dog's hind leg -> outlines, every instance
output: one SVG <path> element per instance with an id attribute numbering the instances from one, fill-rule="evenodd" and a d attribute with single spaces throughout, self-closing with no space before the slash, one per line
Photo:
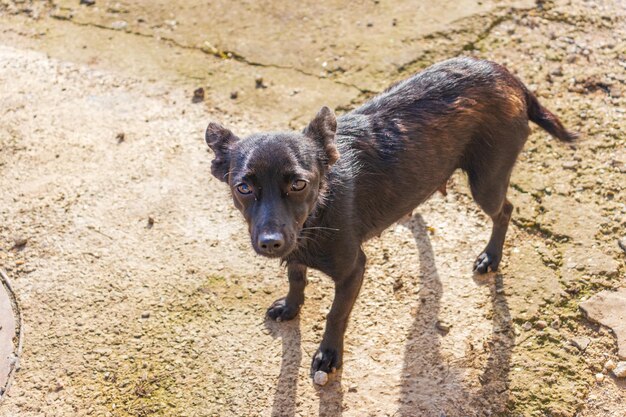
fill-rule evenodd
<path id="1" fill-rule="evenodd" d="M 520 137 L 518 141 L 506 140 L 491 146 L 485 143 L 478 145 L 478 153 L 476 148 L 472 150 L 472 156 L 465 162 L 463 169 L 467 172 L 473 197 L 486 214 L 490 216 L 493 222 L 491 237 L 485 249 L 477 258 L 474 264 L 474 271 L 478 273 L 485 273 L 489 271 L 496 271 L 502 258 L 502 253 L 504 242 L 513 209 L 513 205 L 506 198 L 511 173 L 516 159 L 525 141 L 526 136 Z"/>
<path id="2" fill-rule="evenodd" d="M 485 273 L 490 270 L 496 271 L 501 260 L 504 242 L 513 209 L 513 205 L 505 197 L 499 210 L 493 214 L 489 214 L 493 222 L 491 237 L 485 249 L 477 258 L 474 264 L 474 270 L 478 273 Z"/>
<path id="3" fill-rule="evenodd" d="M 307 281 L 306 276 L 307 267 L 303 265 L 295 263 L 289 263 L 288 268 L 289 290 L 287 296 L 277 300 L 267 309 L 267 315 L 272 319 L 278 321 L 286 321 L 295 318 L 304 302 L 304 292 Z"/>

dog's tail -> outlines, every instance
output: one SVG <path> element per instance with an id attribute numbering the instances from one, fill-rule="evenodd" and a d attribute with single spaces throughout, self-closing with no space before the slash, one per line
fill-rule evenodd
<path id="1" fill-rule="evenodd" d="M 527 106 L 528 118 L 545 130 L 551 135 L 564 142 L 574 142 L 579 136 L 578 134 L 568 131 L 563 125 L 557 116 L 540 104 L 536 96 L 526 89 L 525 88 Z"/>

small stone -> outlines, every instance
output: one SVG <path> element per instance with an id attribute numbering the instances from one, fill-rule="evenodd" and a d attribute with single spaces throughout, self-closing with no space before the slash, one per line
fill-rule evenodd
<path id="1" fill-rule="evenodd" d="M 614 370 L 613 369 L 613 374 L 618 378 L 626 378 L 626 362 L 618 362 Z"/>
<path id="2" fill-rule="evenodd" d="M 322 371 L 316 371 L 313 378 L 314 383 L 318 385 L 323 386 L 327 384 L 328 380 L 328 375 L 326 372 Z"/>
<path id="3" fill-rule="evenodd" d="M 23 237 L 18 237 L 14 238 L 14 243 L 13 248 L 16 249 L 21 249 L 25 246 L 27 245 L 28 239 Z"/>
<path id="4" fill-rule="evenodd" d="M 153 227 L 155 222 L 155 219 L 151 216 L 149 216 L 147 220 L 147 228 L 149 229 Z"/>
<path id="5" fill-rule="evenodd" d="M 605 377 L 605 375 L 601 373 L 597 373 L 595 376 L 596 382 L 598 383 L 602 383 L 604 381 Z"/>
<path id="6" fill-rule="evenodd" d="M 435 325 L 436 325 L 436 328 L 443 333 L 446 334 L 450 331 L 451 327 L 452 326 L 442 321 L 440 321 L 438 320 Z"/>
<path id="7" fill-rule="evenodd" d="M 61 380 L 57 380 L 55 385 L 52 388 L 51 386 L 50 392 L 59 392 L 63 390 L 64 388 L 63 382 Z"/>
<path id="8" fill-rule="evenodd" d="M 588 338 L 583 336 L 579 337 L 575 337 L 569 342 L 575 347 L 582 352 L 584 352 L 592 341 Z"/>
<path id="9" fill-rule="evenodd" d="M 357 392 L 357 385 L 355 384 L 351 384 L 348 389 L 348 392 L 355 393 L 353 392 Z"/>
<path id="10" fill-rule="evenodd" d="M 522 329 L 525 331 L 527 331 L 531 330 L 532 326 L 532 324 L 528 321 L 526 322 L 522 325 Z"/>
<path id="11" fill-rule="evenodd" d="M 567 161 L 562 163 L 562 167 L 565 169 L 575 170 L 577 168 L 578 164 L 578 162 L 576 161 Z"/>
<path id="12" fill-rule="evenodd" d="M 611 86 L 609 90 L 610 96 L 614 98 L 618 98 L 622 97 L 622 91 L 616 86 Z"/>
<path id="13" fill-rule="evenodd" d="M 610 359 L 605 363 L 604 368 L 604 370 L 608 372 L 609 372 L 613 371 L 616 367 L 616 363 L 612 360 Z"/>
<path id="14" fill-rule="evenodd" d="M 563 72 L 562 67 L 558 67 L 550 72 L 551 75 L 558 76 L 562 76 L 563 74 Z"/>
<path id="15" fill-rule="evenodd" d="M 148 311 L 146 311 L 142 313 L 141 316 L 142 319 L 146 319 L 150 318 L 151 313 Z"/>
<path id="16" fill-rule="evenodd" d="M 561 322 L 559 318 L 557 318 L 551 322 L 550 325 L 555 330 L 560 328 L 561 324 Z"/>
<path id="17" fill-rule="evenodd" d="M 238 91 L 234 91 L 230 93 L 230 98 L 233 99 L 233 100 L 238 98 Z"/>
<path id="18" fill-rule="evenodd" d="M 111 28 L 117 30 L 123 30 L 127 28 L 128 27 L 128 23 L 125 21 L 121 20 L 119 21 L 115 21 L 111 24 Z"/>
<path id="19" fill-rule="evenodd" d="M 116 139 L 118 144 L 124 142 L 125 140 L 125 133 L 123 132 L 121 132 L 116 135 Z"/>
<path id="20" fill-rule="evenodd" d="M 541 330 L 546 329 L 544 328 L 548 327 L 548 323 L 547 322 L 543 320 L 540 320 L 536 322 L 536 327 Z"/>
<path id="21" fill-rule="evenodd" d="M 204 100 L 205 96 L 205 91 L 203 87 L 200 87 L 195 90 L 194 89 L 192 101 L 194 103 L 202 102 Z"/>
<path id="22" fill-rule="evenodd" d="M 267 88 L 267 86 L 264 82 L 263 78 L 261 76 L 257 76 L 255 79 L 255 88 L 259 89 L 263 89 Z"/>
<path id="23" fill-rule="evenodd" d="M 626 254 L 626 238 L 621 238 L 623 239 L 618 240 L 618 245 Z"/>
<path id="24" fill-rule="evenodd" d="M 84 5 L 91 6 L 95 4 L 96 3 L 95 0 L 80 0 L 79 4 Z"/>

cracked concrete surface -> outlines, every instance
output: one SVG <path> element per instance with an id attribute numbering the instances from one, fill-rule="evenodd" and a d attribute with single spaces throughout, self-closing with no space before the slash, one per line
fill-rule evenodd
<path id="1" fill-rule="evenodd" d="M 617 358 L 617 342 L 607 329 L 586 320 L 577 307 L 597 291 L 624 287 L 624 255 L 616 243 L 626 227 L 624 188 L 626 80 L 625 10 L 621 1 L 449 2 L 411 9 L 409 2 L 380 1 L 343 5 L 330 1 L 292 10 L 271 2 L 211 3 L 186 2 L 175 14 L 165 2 L 99 2 L 89 8 L 72 1 L 0 2 L 0 45 L 12 45 L 0 53 L 4 120 L 0 132 L 0 187 L 10 204 L 0 209 L 0 262 L 11 271 L 27 312 L 25 364 L 1 415 L 424 415 L 623 416 L 624 383 L 608 377 L 600 384 L 594 380 L 608 358 Z M 453 179 L 448 197 L 430 200 L 410 222 L 395 227 L 367 245 L 368 279 L 351 320 L 345 371 L 321 391 L 311 386 L 306 371 L 330 298 L 329 280 L 314 274 L 302 316 L 295 323 L 263 323 L 263 309 L 284 291 L 284 273 L 272 263 L 252 256 L 244 230 L 223 189 L 207 176 L 209 159 L 200 137 L 208 118 L 220 120 L 242 134 L 261 129 L 301 128 L 323 103 L 345 112 L 392 82 L 457 53 L 493 59 L 515 71 L 566 124 L 584 135 L 577 147 L 565 147 L 535 129 L 514 172 L 509 196 L 516 207 L 501 274 L 479 281 L 465 273 L 488 237 L 488 219 L 475 207 L 460 175 Z M 191 104 L 192 91 L 202 85 L 207 92 L 204 104 Z M 16 236 L 31 237 L 22 253 L 9 249 Z M 572 342 L 583 338 L 591 342 L 583 352 Z M 446 335 L 436 330 L 440 321 L 451 329 Z M 121 31 L 110 29 L 119 20 L 127 23 Z M 148 215 L 156 220 L 151 230 L 145 227 Z M 254 88 L 258 76 L 268 88 Z M 122 131 L 126 139 L 118 144 L 114 137 Z M 51 59 L 25 49 L 44 51 Z"/>
<path id="2" fill-rule="evenodd" d="M 581 304 L 580 307 L 584 312 L 588 318 L 610 328 L 616 335 L 619 349 L 618 356 L 621 360 L 626 360 L 626 287 L 616 291 L 603 291 L 595 295 Z"/>

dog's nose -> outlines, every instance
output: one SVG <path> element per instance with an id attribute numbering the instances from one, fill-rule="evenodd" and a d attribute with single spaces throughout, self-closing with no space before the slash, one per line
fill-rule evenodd
<path id="1" fill-rule="evenodd" d="M 259 237 L 258 245 L 261 250 L 268 253 L 271 253 L 280 249 L 284 244 L 284 237 L 281 233 L 275 232 L 270 233 L 262 233 Z"/>

